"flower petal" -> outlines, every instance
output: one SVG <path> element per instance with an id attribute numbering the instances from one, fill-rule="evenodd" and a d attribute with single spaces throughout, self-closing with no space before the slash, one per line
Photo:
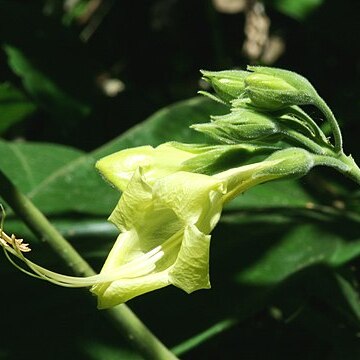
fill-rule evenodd
<path id="1" fill-rule="evenodd" d="M 137 278 L 123 279 L 106 284 L 108 286 L 101 286 L 100 289 L 94 286 L 91 291 L 98 296 L 98 308 L 101 309 L 109 308 L 125 302 L 137 296 L 166 286 L 170 284 L 167 271 L 162 271 L 164 272 L 149 274 L 149 275 Z"/>
<path id="2" fill-rule="evenodd" d="M 204 224 L 198 224 L 202 232 L 209 233 L 212 229 L 208 222 L 215 223 L 211 219 L 213 214 L 217 214 L 221 211 L 222 205 L 221 197 L 226 191 L 223 181 L 206 175 L 180 171 L 158 180 L 153 187 L 153 198 L 165 204 L 174 211 L 179 218 L 186 224 L 196 224 L 200 222 Z"/>
<path id="3" fill-rule="evenodd" d="M 164 203 L 153 197 L 151 188 L 141 175 L 141 171 L 138 169 L 129 184 L 127 190 L 123 193 L 121 198 L 115 209 L 109 218 L 121 231 L 125 232 L 133 229 L 137 234 L 138 238 L 137 243 L 132 245 L 145 253 L 149 251 L 157 246 L 161 245 L 167 240 L 183 228 L 183 223 L 171 207 Z"/>
<path id="4" fill-rule="evenodd" d="M 209 259 L 210 235 L 206 235 L 199 231 L 196 226 L 190 225 L 185 228 L 182 244 L 176 261 L 169 273 L 170 282 L 174 285 L 182 289 L 188 293 L 190 293 L 196 290 L 210 288 L 209 273 Z"/>
<path id="5" fill-rule="evenodd" d="M 131 228 L 143 218 L 147 208 L 152 205 L 152 190 L 148 183 L 144 179 L 142 175 L 142 169 L 138 168 L 134 173 L 132 178 L 128 185 L 126 190 L 122 195 L 116 207 L 108 219 L 117 226 L 121 231 L 125 231 Z"/>
<path id="6" fill-rule="evenodd" d="M 103 158 L 97 162 L 96 167 L 109 182 L 122 191 L 125 191 L 128 184 L 137 168 L 141 167 L 149 184 L 153 182 L 158 178 L 165 176 L 179 170 L 185 161 L 195 156 L 191 148 L 187 149 L 182 149 L 171 142 L 159 145 L 156 149 L 151 146 L 142 146 L 123 150 Z"/>
<path id="7" fill-rule="evenodd" d="M 100 171 L 104 178 L 116 187 L 123 191 L 125 190 L 127 185 L 134 174 L 135 170 L 140 167 L 145 167 L 151 165 L 155 149 L 151 146 L 143 146 L 139 147 L 133 148 L 123 150 L 107 156 L 99 160 L 96 164 L 96 168 Z"/>

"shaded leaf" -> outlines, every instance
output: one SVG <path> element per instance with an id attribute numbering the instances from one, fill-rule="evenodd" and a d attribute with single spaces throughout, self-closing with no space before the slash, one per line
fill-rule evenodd
<path id="1" fill-rule="evenodd" d="M 272 286 L 279 283 L 291 275 L 308 267 L 319 264 L 323 264 L 329 266 L 337 266 L 348 261 L 360 255 L 360 239 L 355 239 L 352 241 L 348 241 L 334 232 L 328 231 L 323 227 L 311 225 L 301 225 L 286 233 L 281 240 L 272 246 L 253 264 L 239 273 L 237 277 L 238 281 L 248 284 L 252 284 L 257 286 L 264 285 Z M 346 251 L 347 257 L 343 256 Z"/>
<path id="2" fill-rule="evenodd" d="M 4 49 L 8 56 L 8 61 L 11 68 L 18 76 L 22 78 L 23 85 L 36 102 L 46 110 L 50 112 L 57 118 L 67 120 L 80 117 L 84 117 L 90 113 L 90 107 L 86 104 L 81 102 L 67 93 L 55 82 L 32 63 L 26 55 L 18 48 L 12 46 L 6 45 Z"/>
<path id="3" fill-rule="evenodd" d="M 57 119 L 63 123 L 77 120 L 89 114 L 94 93 L 96 93 L 94 80 L 97 69 L 93 62 L 92 58 L 88 56 L 85 46 L 81 43 L 76 34 L 62 26 L 61 22 L 47 16 L 43 12 L 42 4 L 38 2 L 21 2 L 0 0 L 1 44 L 8 57 L 8 63 L 11 68 L 22 80 L 24 87 L 40 107 L 51 113 L 52 117 Z"/>
<path id="4" fill-rule="evenodd" d="M 283 13 L 298 20 L 303 20 L 307 17 L 322 4 L 325 0 L 295 0 L 297 1 L 289 0 L 273 0 L 273 6 Z"/>
<path id="5" fill-rule="evenodd" d="M 49 175 L 52 176 L 61 168 L 66 167 L 67 164 L 82 155 L 82 151 L 59 145 L 37 143 L 15 142 L 9 142 L 0 140 L 0 167 L 11 180 L 24 192 L 28 194 L 37 186 L 44 181 L 49 181 Z"/>
<path id="6" fill-rule="evenodd" d="M 313 203 L 314 199 L 304 189 L 299 181 L 289 180 L 285 180 L 283 181 L 279 181 L 262 184 L 250 189 L 246 192 L 227 204 L 226 209 L 231 210 L 238 210 L 252 208 L 264 209 L 276 206 L 281 207 L 287 207 L 291 208 L 296 207 L 306 207 L 308 203 Z"/>
<path id="7" fill-rule="evenodd" d="M 17 89 L 9 83 L 0 84 L 0 133 L 4 132 L 6 129 L 16 123 L 21 121 L 34 112 L 36 108 L 34 104 L 28 99 Z"/>
<path id="8" fill-rule="evenodd" d="M 357 279 L 353 279 L 352 284 L 348 279 L 341 275 L 338 272 L 335 276 L 335 280 L 338 287 L 336 292 L 339 296 L 343 298 L 345 303 L 338 301 L 336 301 L 337 296 L 335 296 L 335 306 L 339 306 L 346 314 L 350 320 L 355 320 L 360 328 L 360 303 L 359 284 Z M 334 296 L 331 297 L 327 297 L 331 300 L 329 301 L 334 301 Z"/>

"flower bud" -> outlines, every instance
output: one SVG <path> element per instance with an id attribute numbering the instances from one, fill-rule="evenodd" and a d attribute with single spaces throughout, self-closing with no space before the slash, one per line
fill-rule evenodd
<path id="1" fill-rule="evenodd" d="M 209 71 L 201 70 L 202 76 L 203 74 L 203 79 L 210 83 L 213 88 L 221 101 L 226 103 L 230 103 L 230 101 L 239 97 L 243 94 L 245 89 L 245 85 L 244 80 L 249 74 L 248 72 L 239 70 L 232 70 L 213 72 Z"/>
<path id="2" fill-rule="evenodd" d="M 244 108 L 245 109 L 237 109 L 227 115 L 219 116 L 212 116 L 213 121 L 209 123 L 196 124 L 191 126 L 194 129 L 210 136 L 220 142 L 228 144 L 238 144 L 239 142 L 251 140 L 259 140 L 275 134 L 279 132 L 279 128 L 278 125 L 274 119 L 267 115 Z"/>
<path id="3" fill-rule="evenodd" d="M 256 107 L 268 110 L 277 110 L 290 105 L 297 105 L 314 104 L 319 96 L 316 91 L 307 79 L 293 72 L 285 70 L 265 67 L 248 67 L 248 69 L 254 71 L 245 78 L 246 94 L 251 100 L 252 104 Z"/>

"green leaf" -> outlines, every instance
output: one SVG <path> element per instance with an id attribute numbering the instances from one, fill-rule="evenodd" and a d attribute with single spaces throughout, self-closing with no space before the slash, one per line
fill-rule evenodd
<path id="1" fill-rule="evenodd" d="M 37 143 L 13 142 L 9 142 L 0 140 L 0 167 L 11 180 L 24 192 L 31 196 L 31 191 L 45 181 L 50 181 L 51 176 L 56 176 L 57 171 L 64 171 L 68 163 L 73 161 L 83 154 L 84 152 L 67 147 L 58 145 Z M 61 196 L 67 196 L 64 192 Z M 44 205 L 40 203 L 39 206 Z"/>
<path id="2" fill-rule="evenodd" d="M 291 0 L 274 0 L 273 5 L 276 9 L 285 14 L 298 20 L 303 20 L 311 14 L 315 10 L 320 7 L 324 0 L 295 0 L 297 1 Z"/>
<path id="3" fill-rule="evenodd" d="M 45 15 L 43 11 L 43 4 L 39 2 L 29 2 L 23 3 L 0 0 L 1 46 L 7 55 L 10 68 L 21 78 L 24 88 L 38 104 L 42 108 L 48 112 L 63 125 L 67 122 L 71 123 L 88 115 L 94 102 L 96 87 L 94 79 L 99 69 L 76 34 L 63 26 L 54 18 Z"/>
<path id="4" fill-rule="evenodd" d="M 265 209 L 276 207 L 289 208 L 305 208 L 309 203 L 313 203 L 315 201 L 310 194 L 306 192 L 299 181 L 289 180 L 284 180 L 282 181 L 278 181 L 266 183 L 252 188 L 232 201 L 226 206 L 226 210 L 232 211 L 239 210 L 244 210 L 252 208 Z"/>
<path id="5" fill-rule="evenodd" d="M 317 302 L 322 301 L 324 310 L 330 313 L 335 326 L 342 328 L 338 335 L 344 336 L 347 331 L 353 335 L 360 330 L 360 296 L 358 287 L 356 277 L 349 266 L 345 266 L 341 269 L 333 269 L 322 266 L 311 268 L 299 276 L 293 276 L 291 287 L 295 289 L 307 288 L 307 295 L 309 303 L 309 298 L 316 298 Z M 294 299 L 292 300 L 293 304 L 297 301 L 296 295 L 298 299 L 302 297 L 301 291 L 291 291 L 288 283 L 281 291 L 279 298 L 284 298 L 285 293 L 290 290 Z M 319 337 L 325 337 L 331 334 L 319 334 Z M 348 335 L 347 340 L 352 339 Z M 286 304 L 287 299 L 284 299 Z M 354 336 L 354 340 L 357 338 Z"/>
<path id="6" fill-rule="evenodd" d="M 114 206 L 119 195 L 102 180 L 95 170 L 95 159 L 79 150 L 63 146 L 50 144 L 13 142 L 0 141 L 0 167 L 11 180 L 47 215 L 68 212 L 100 213 L 105 216 L 109 215 L 112 208 L 106 201 L 111 201 Z"/>
<path id="7" fill-rule="evenodd" d="M 14 124 L 21 121 L 34 112 L 36 108 L 34 104 L 23 95 L 25 94 L 22 93 L 12 85 L 8 83 L 2 83 L 0 86 L 0 133 L 4 132 L 8 128 Z"/>
<path id="8" fill-rule="evenodd" d="M 339 272 L 335 276 L 335 280 L 338 286 L 336 293 L 338 296 L 328 298 L 335 302 L 335 306 L 340 307 L 346 314 L 350 319 L 356 319 L 359 327 L 360 327 L 360 295 L 357 280 L 355 277 L 351 281 L 343 276 Z M 343 301 L 337 299 L 340 297 Z"/>
<path id="9" fill-rule="evenodd" d="M 243 283 L 259 286 L 271 286 L 279 283 L 291 275 L 311 266 L 322 264 L 328 266 L 338 266 L 360 255 L 360 240 L 356 239 L 351 241 L 346 241 L 344 237 L 339 235 L 334 232 L 328 231 L 323 227 L 306 224 L 296 227 L 284 235 L 280 241 L 274 244 L 255 262 L 238 274 L 237 280 Z M 343 256 L 344 252 L 348 253 L 346 257 Z"/>
<path id="10" fill-rule="evenodd" d="M 8 61 L 11 68 L 18 76 L 22 78 L 23 85 L 36 102 L 46 110 L 58 118 L 67 120 L 80 117 L 84 117 L 90 113 L 90 106 L 80 101 L 69 94 L 39 68 L 36 67 L 25 54 L 25 53 L 18 48 L 12 46 L 6 45 L 4 49 L 8 57 Z"/>
<path id="11" fill-rule="evenodd" d="M 204 142 L 205 138 L 200 134 L 187 128 L 194 122 L 203 122 L 208 121 L 210 114 L 221 114 L 223 106 L 201 98 L 194 98 L 167 107 L 157 112 L 142 123 L 136 126 L 90 154 L 85 154 L 81 151 L 56 145 L 33 143 L 20 143 L 0 142 L 0 150 L 2 155 L 0 159 L 0 167 L 31 200 L 44 212 L 49 215 L 67 212 L 78 212 L 108 216 L 116 204 L 120 194 L 103 181 L 95 169 L 95 162 L 104 156 L 125 148 L 137 146 L 145 144 L 156 145 L 169 140 L 174 140 L 190 142 Z"/>

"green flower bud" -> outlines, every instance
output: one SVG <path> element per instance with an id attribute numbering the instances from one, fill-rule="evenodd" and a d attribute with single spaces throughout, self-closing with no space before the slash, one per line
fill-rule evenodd
<path id="1" fill-rule="evenodd" d="M 280 69 L 264 67 L 255 67 L 249 66 L 248 69 L 254 72 L 245 78 L 246 91 L 246 95 L 250 98 L 253 105 L 259 108 L 269 110 L 277 110 L 286 106 L 297 105 L 314 104 L 319 97 L 316 91 L 307 79 L 302 76 L 290 71 Z"/>
<path id="2" fill-rule="evenodd" d="M 275 134 L 279 132 L 279 128 L 277 122 L 268 115 L 243 108 L 244 109 L 237 109 L 227 115 L 219 116 L 212 116 L 212 122 L 192 125 L 191 127 L 196 130 L 205 133 L 220 142 L 228 144 L 238 144 L 239 142 L 251 140 L 259 140 Z"/>
<path id="3" fill-rule="evenodd" d="M 249 74 L 248 72 L 239 70 L 232 70 L 213 72 L 209 71 L 201 70 L 202 76 L 203 74 L 203 79 L 210 83 L 218 96 L 218 100 L 222 102 L 229 104 L 231 100 L 235 99 L 239 97 L 243 94 L 245 89 L 245 85 L 244 80 Z"/>
<path id="4" fill-rule="evenodd" d="M 280 150 L 274 153 L 267 158 L 266 161 L 279 161 L 276 165 L 260 171 L 253 177 L 259 178 L 268 177 L 268 180 L 279 178 L 298 178 L 303 176 L 307 174 L 315 164 L 313 155 L 307 151 L 301 148 L 297 148 L 293 147 L 288 149 Z"/>

